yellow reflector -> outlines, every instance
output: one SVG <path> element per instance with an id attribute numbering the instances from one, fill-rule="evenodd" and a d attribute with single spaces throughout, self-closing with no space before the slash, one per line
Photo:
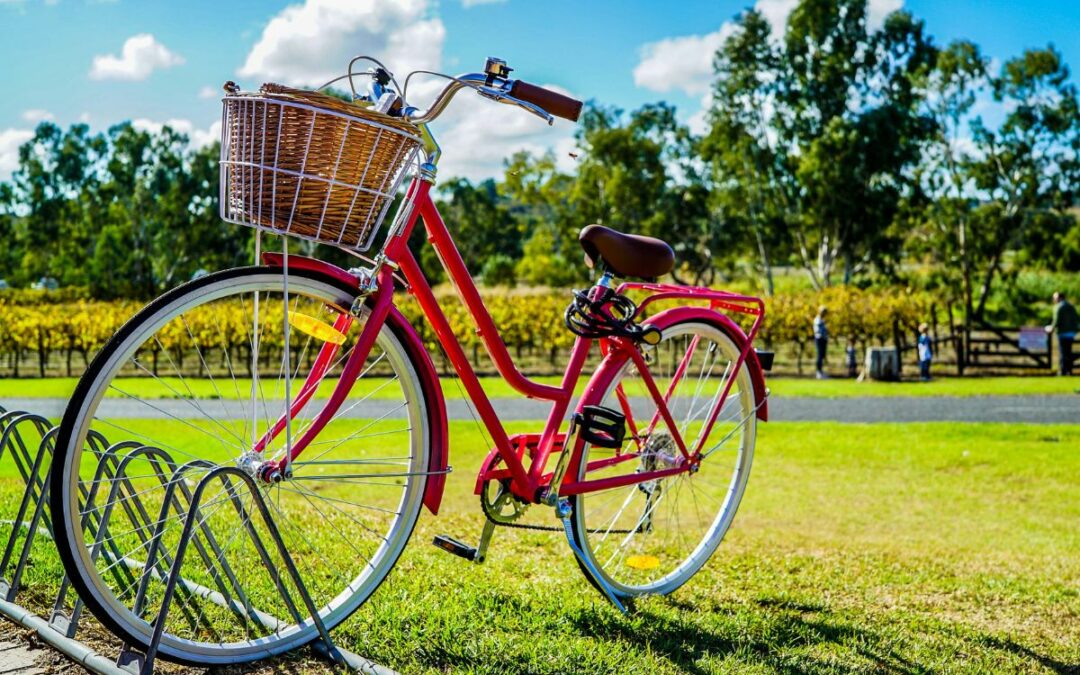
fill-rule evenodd
<path id="1" fill-rule="evenodd" d="M 295 329 L 320 341 L 340 345 L 345 342 L 346 336 L 329 324 L 310 316 L 290 311 L 289 318 L 289 324 Z"/>
<path id="2" fill-rule="evenodd" d="M 626 560 L 626 565 L 634 569 L 641 570 L 647 570 L 654 569 L 659 566 L 659 560 L 656 556 L 646 555 L 631 555 Z"/>

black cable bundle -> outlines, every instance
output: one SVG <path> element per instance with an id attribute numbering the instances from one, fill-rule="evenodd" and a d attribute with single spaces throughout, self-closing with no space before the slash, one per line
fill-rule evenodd
<path id="1" fill-rule="evenodd" d="M 564 313 L 564 323 L 571 332 L 583 338 L 595 339 L 614 336 L 627 338 L 637 341 L 645 340 L 651 344 L 656 343 L 648 338 L 654 333 L 659 337 L 659 332 L 652 328 L 644 328 L 633 321 L 637 311 L 637 305 L 626 296 L 617 294 L 609 288 L 604 288 L 596 300 L 589 299 L 589 291 L 573 290 L 574 298 Z"/>

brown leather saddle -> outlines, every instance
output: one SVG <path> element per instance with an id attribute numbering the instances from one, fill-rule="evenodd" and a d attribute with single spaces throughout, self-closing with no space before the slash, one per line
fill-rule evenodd
<path id="1" fill-rule="evenodd" d="M 665 242 L 656 238 L 628 234 L 596 224 L 585 226 L 579 233 L 579 241 L 585 252 L 587 262 L 593 267 L 604 267 L 620 277 L 635 277 L 647 279 L 655 279 L 671 271 L 674 267 L 675 259 L 673 249 Z"/>

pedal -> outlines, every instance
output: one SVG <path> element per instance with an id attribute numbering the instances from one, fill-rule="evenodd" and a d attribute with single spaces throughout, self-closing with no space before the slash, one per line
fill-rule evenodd
<path id="1" fill-rule="evenodd" d="M 432 542 L 435 546 L 466 560 L 473 561 L 477 559 L 478 549 L 457 540 L 447 535 L 436 535 Z"/>
<path id="2" fill-rule="evenodd" d="M 575 426 L 578 427 L 581 438 L 593 445 L 599 447 L 618 449 L 622 447 L 626 432 L 625 417 L 622 413 L 600 406 L 586 405 L 574 417 Z"/>

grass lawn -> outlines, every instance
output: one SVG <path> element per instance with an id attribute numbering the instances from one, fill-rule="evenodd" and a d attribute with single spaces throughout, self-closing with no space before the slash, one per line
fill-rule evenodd
<path id="1" fill-rule="evenodd" d="M 402 672 L 562 673 L 863 672 L 1078 672 L 1080 659 L 1080 427 L 950 423 L 855 425 L 827 423 L 773 423 L 762 426 L 749 488 L 729 537 L 703 571 L 672 596 L 639 601 L 636 613 L 624 617 L 609 607 L 582 577 L 561 534 L 504 529 L 497 531 L 485 565 L 473 565 L 429 545 L 438 532 L 472 541 L 483 522 L 472 491 L 473 470 L 487 448 L 471 422 L 453 422 L 452 473 L 440 516 L 424 515 L 397 568 L 369 603 L 334 632 L 340 645 Z M 321 662 L 304 653 L 235 672 L 329 672 Z M 11 517 L 17 485 L 9 479 L 0 506 L 0 520 Z M 40 584 L 57 573 L 45 560 L 32 568 L 31 581 Z M 533 507 L 532 522 L 551 523 L 550 510 Z M 513 431 L 537 429 L 541 424 L 514 423 Z M 0 476 L 13 474 L 6 458 L 0 461 Z"/>
<path id="2" fill-rule="evenodd" d="M 1017 395 L 1059 395 L 1080 394 L 1080 378 L 1066 378 L 1050 376 L 1014 377 L 1003 376 L 999 377 L 969 377 L 935 378 L 928 382 L 906 381 L 895 383 L 871 381 L 858 382 L 852 379 L 835 379 L 823 380 L 796 378 L 768 378 L 768 384 L 774 395 L 786 397 L 837 398 L 864 397 L 988 396 Z"/>
<path id="3" fill-rule="evenodd" d="M 824 398 L 938 396 L 1054 395 L 1080 394 L 1080 378 L 1038 377 L 980 377 L 935 379 L 926 383 L 914 381 L 894 383 L 837 379 L 823 380 L 776 377 L 767 380 L 774 396 Z M 246 397 L 250 391 L 250 380 L 238 379 L 235 387 L 231 380 L 189 379 L 182 381 L 175 378 L 127 378 L 119 380 L 117 386 L 128 394 L 142 398 L 179 398 L 178 394 L 188 395 L 188 386 L 197 398 L 229 398 Z M 7 398 L 69 398 L 75 387 L 77 378 L 21 379 L 0 379 L 0 406 Z M 384 380 L 370 377 L 357 383 L 353 394 L 358 397 L 374 391 L 373 399 L 395 395 L 391 388 L 378 389 Z M 500 378 L 483 378 L 482 383 L 491 398 L 517 397 L 521 396 Z M 449 398 L 462 398 L 462 392 L 455 378 L 446 377 L 442 380 L 445 395 Z M 537 381 L 558 385 L 561 377 L 537 377 Z M 323 396 L 331 390 L 333 381 L 323 383 Z M 266 384 L 268 397 L 275 383 Z M 584 377 L 578 388 L 582 391 L 586 383 Z M 124 396 L 118 392 L 110 392 L 110 396 Z M 295 383 L 297 392 L 303 382 Z"/>

